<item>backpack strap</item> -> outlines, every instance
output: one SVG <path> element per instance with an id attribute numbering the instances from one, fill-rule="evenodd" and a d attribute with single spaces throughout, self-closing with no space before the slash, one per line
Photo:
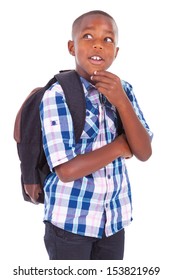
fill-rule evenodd
<path id="1" fill-rule="evenodd" d="M 79 76 L 75 70 L 71 70 L 69 71 L 62 71 L 54 76 L 55 78 L 60 84 L 64 92 L 66 99 L 66 101 L 70 111 L 72 117 L 74 129 L 76 144 L 79 140 L 81 135 L 84 128 L 86 113 L 86 103 L 85 99 L 84 90 Z"/>

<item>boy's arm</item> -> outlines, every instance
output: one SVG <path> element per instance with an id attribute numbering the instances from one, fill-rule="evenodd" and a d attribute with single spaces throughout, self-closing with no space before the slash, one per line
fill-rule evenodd
<path id="1" fill-rule="evenodd" d="M 132 152 L 139 160 L 144 161 L 150 157 L 152 152 L 151 147 L 151 141 L 147 131 L 140 121 L 135 112 L 126 94 L 123 89 L 120 78 L 115 75 L 109 72 L 105 71 L 96 71 L 91 78 L 93 83 L 94 83 L 99 92 L 106 96 L 110 103 L 112 103 L 117 109 L 121 118 L 126 137 L 129 145 Z"/>
<path id="2" fill-rule="evenodd" d="M 123 135 L 118 136 L 114 141 L 98 149 L 91 152 L 85 154 L 77 155 L 75 158 L 55 167 L 55 171 L 60 180 L 64 182 L 68 182 L 73 181 L 80 178 L 88 175 L 102 168 L 117 158 L 120 157 L 128 158 L 132 157 L 132 153 L 126 140 L 126 139 L 125 135 L 121 134 Z"/>

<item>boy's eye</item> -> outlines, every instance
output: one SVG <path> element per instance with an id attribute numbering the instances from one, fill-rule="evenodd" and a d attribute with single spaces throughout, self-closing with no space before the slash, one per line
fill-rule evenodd
<path id="1" fill-rule="evenodd" d="M 113 39 L 109 37 L 106 37 L 104 40 L 104 41 L 109 42 L 113 42 Z"/>
<path id="2" fill-rule="evenodd" d="M 83 38 L 88 39 L 92 39 L 92 35 L 90 34 L 84 34 Z"/>

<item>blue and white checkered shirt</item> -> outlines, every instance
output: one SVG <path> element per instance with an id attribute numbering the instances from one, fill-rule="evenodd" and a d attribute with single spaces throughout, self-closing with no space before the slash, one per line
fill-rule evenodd
<path id="1" fill-rule="evenodd" d="M 53 224 L 58 227 L 76 234 L 94 237 L 101 238 L 104 230 L 107 237 L 115 233 L 131 223 L 132 217 L 131 189 L 124 158 L 119 158 L 97 171 L 89 175 L 71 182 L 63 183 L 57 176 L 54 171 L 54 167 L 70 160 L 79 154 L 83 154 L 99 148 L 113 141 L 117 135 L 117 131 L 115 126 L 116 120 L 116 109 L 108 101 L 104 96 L 101 97 L 100 93 L 85 79 L 81 78 L 84 90 L 86 101 L 86 120 L 83 132 L 78 143 L 75 144 L 74 132 L 72 119 L 61 86 L 57 83 L 53 84 L 50 89 L 45 92 L 40 107 L 40 112 L 43 136 L 43 143 L 44 149 L 48 163 L 52 172 L 46 180 L 44 188 L 45 196 L 45 209 L 44 220 L 49 221 Z M 135 98 L 132 87 L 129 83 L 122 81 L 123 88 L 128 96 L 137 115 L 151 137 L 152 135 Z"/>

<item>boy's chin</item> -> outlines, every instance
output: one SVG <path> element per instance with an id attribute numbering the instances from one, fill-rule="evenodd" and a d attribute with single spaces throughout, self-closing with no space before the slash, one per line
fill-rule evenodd
<path id="1" fill-rule="evenodd" d="M 96 66 L 98 67 L 93 67 L 86 69 L 84 70 L 86 71 L 79 71 L 79 68 L 77 71 L 79 74 L 80 75 L 86 79 L 87 80 L 93 83 L 93 80 L 92 82 L 91 78 L 93 75 L 95 71 L 103 71 L 107 70 L 103 67 L 100 67 Z"/>
<path id="2" fill-rule="evenodd" d="M 90 77 L 94 74 L 95 71 L 102 71 L 107 70 L 102 67 L 93 67 L 93 68 L 88 70 L 88 72 L 87 72 Z"/>

